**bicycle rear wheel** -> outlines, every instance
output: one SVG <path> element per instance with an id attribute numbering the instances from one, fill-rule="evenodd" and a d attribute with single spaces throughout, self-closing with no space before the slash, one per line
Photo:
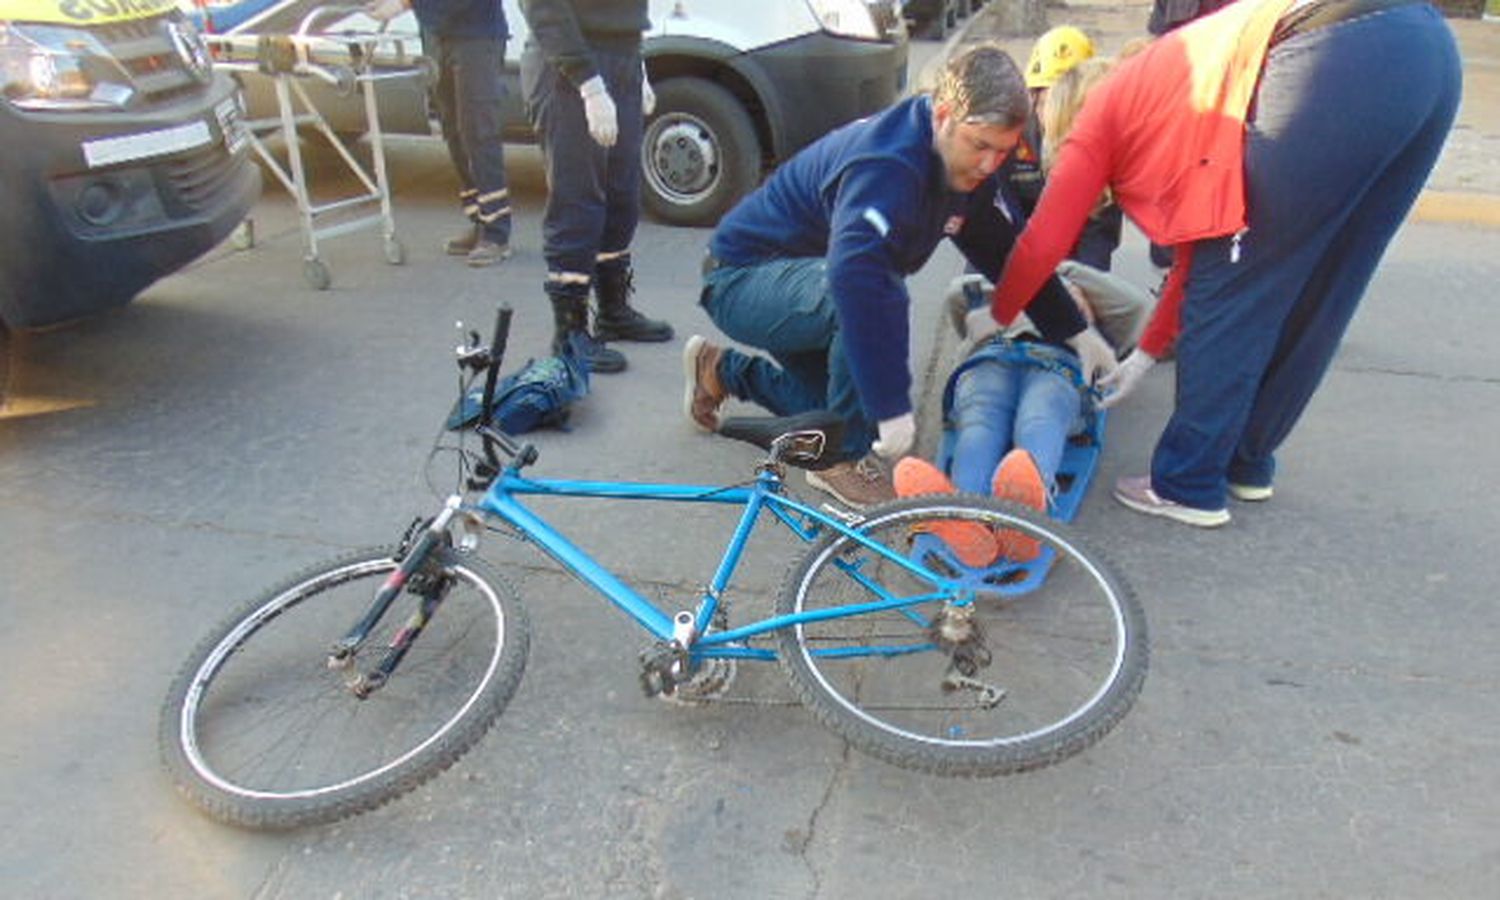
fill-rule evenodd
<path id="1" fill-rule="evenodd" d="M 1093 744 L 1123 718 L 1141 689 L 1149 658 L 1145 618 L 1137 602 L 1112 568 L 1059 524 L 1026 510 L 981 496 L 913 497 L 869 510 L 858 528 L 863 538 L 923 567 L 917 574 L 876 553 L 868 544 L 834 533 L 815 543 L 790 572 L 777 600 L 778 614 L 835 614 L 780 629 L 778 657 L 796 693 L 821 721 L 859 749 L 903 767 L 951 776 L 994 776 L 1055 763 Z M 1024 564 L 1003 556 L 966 565 L 955 551 L 954 527 L 1002 535 L 999 546 L 1017 551 L 1030 541 L 1041 556 Z M 901 607 L 836 615 L 857 604 L 909 599 Z"/>
<path id="2" fill-rule="evenodd" d="M 372 549 L 355 552 L 293 578 L 236 611 L 197 647 L 169 690 L 160 719 L 159 738 L 164 766 L 182 793 L 214 819 L 250 828 L 284 828 L 330 822 L 374 808 L 411 790 L 448 767 L 473 746 L 505 708 L 521 677 L 529 645 L 529 625 L 512 586 L 471 554 L 440 548 L 431 569 L 447 582 L 442 601 L 387 683 L 364 699 L 357 699 L 344 679 L 373 667 L 422 601 L 409 584 L 370 635 L 351 669 L 329 669 L 329 649 L 365 614 L 379 586 L 398 566 L 390 550 Z"/>

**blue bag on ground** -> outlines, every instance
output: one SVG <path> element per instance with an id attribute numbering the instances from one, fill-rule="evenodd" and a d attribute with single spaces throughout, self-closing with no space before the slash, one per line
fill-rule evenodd
<path id="1" fill-rule="evenodd" d="M 589 388 L 589 369 L 575 335 L 570 337 L 561 354 L 529 361 L 518 371 L 504 376 L 496 386 L 492 422 L 505 433 L 515 435 L 546 427 L 565 428 L 573 402 L 587 395 Z M 447 429 L 458 429 L 477 422 L 483 398 L 483 383 L 473 386 L 460 400 L 447 420 Z"/>

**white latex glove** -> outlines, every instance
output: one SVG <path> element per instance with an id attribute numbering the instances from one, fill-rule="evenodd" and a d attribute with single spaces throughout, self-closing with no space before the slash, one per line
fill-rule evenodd
<path id="1" fill-rule="evenodd" d="M 642 106 L 643 116 L 650 116 L 654 111 L 656 104 L 656 96 L 650 82 L 645 66 L 643 61 L 641 79 L 642 91 Z"/>
<path id="2" fill-rule="evenodd" d="M 878 425 L 878 438 L 871 448 L 877 455 L 887 460 L 894 460 L 906 455 L 914 445 L 916 424 L 914 414 L 909 412 L 900 416 L 880 421 Z"/>
<path id="3" fill-rule="evenodd" d="M 387 22 L 397 17 L 408 9 L 407 0 L 375 0 L 363 8 L 364 13 L 381 22 Z"/>
<path id="4" fill-rule="evenodd" d="M 1086 330 L 1067 339 L 1067 343 L 1079 356 L 1085 383 L 1093 384 L 1102 377 L 1107 377 L 1117 369 L 1117 364 L 1114 351 L 1094 327 L 1090 326 Z"/>
<path id="5" fill-rule="evenodd" d="M 962 337 L 972 345 L 976 345 L 990 337 L 1000 330 L 1000 325 L 993 317 L 990 306 L 986 304 L 968 312 L 964 319 L 964 327 Z"/>
<path id="6" fill-rule="evenodd" d="M 1109 408 L 1121 401 L 1124 397 L 1133 392 L 1147 372 L 1156 364 L 1157 359 L 1136 347 L 1114 371 L 1101 379 L 1098 386 L 1105 392 L 1105 398 L 1098 404 L 1102 408 Z"/>
<path id="7" fill-rule="evenodd" d="M 600 76 L 596 75 L 582 84 L 579 89 L 583 101 L 588 128 L 591 136 L 601 147 L 612 147 L 616 141 L 618 134 L 618 127 L 616 106 Z"/>

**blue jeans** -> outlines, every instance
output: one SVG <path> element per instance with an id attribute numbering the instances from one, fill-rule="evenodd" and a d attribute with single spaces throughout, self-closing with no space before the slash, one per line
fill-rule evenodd
<path id="1" fill-rule="evenodd" d="M 954 389 L 952 414 L 955 436 L 949 474 L 959 491 L 990 495 L 993 474 L 1003 456 L 1013 448 L 1028 450 L 1038 468 L 1049 493 L 1054 492 L 1056 475 L 1068 437 L 1080 422 L 1081 398 L 1078 390 L 1066 376 L 1050 369 L 996 360 L 977 363 L 960 374 Z M 1030 352 L 1038 355 L 1077 360 L 1069 352 L 1046 345 L 1035 345 Z"/>
<path id="2" fill-rule="evenodd" d="M 617 254 L 629 249 L 639 220 L 641 201 L 641 145 L 644 127 L 642 100 L 642 59 L 638 48 L 590 47 L 594 62 L 617 109 L 618 137 L 609 149 L 596 144 L 589 132 L 583 103 L 577 87 L 545 59 L 540 49 L 529 40 L 521 57 L 521 82 L 529 116 L 538 134 L 543 155 L 548 192 L 543 219 L 543 252 L 549 273 L 573 273 L 592 277 L 599 254 Z"/>
<path id="3" fill-rule="evenodd" d="M 447 38 L 423 31 L 423 45 L 436 62 L 438 79 L 433 92 L 445 142 L 461 184 L 460 202 L 469 218 L 484 229 L 487 239 L 506 245 L 511 232 L 511 209 L 507 186 L 501 127 L 504 86 L 502 75 L 505 41 L 491 38 Z"/>
<path id="4" fill-rule="evenodd" d="M 733 396 L 756 403 L 779 417 L 825 408 L 841 416 L 846 426 L 840 458 L 851 459 L 865 455 L 873 442 L 876 432 L 862 405 L 844 353 L 824 258 L 774 260 L 750 266 L 720 268 L 707 274 L 701 302 L 713 322 L 734 341 L 766 351 L 771 359 L 726 348 L 717 372 L 722 385 Z"/>
<path id="5" fill-rule="evenodd" d="M 1195 243 L 1176 348 L 1176 404 L 1152 457 L 1151 484 L 1160 496 L 1198 509 L 1224 508 L 1228 483 L 1270 486 L 1275 472 L 1274 453 L 1291 431 L 1331 363 L 1344 332 L 1384 252 L 1416 198 L 1434 164 L 1454 118 L 1460 94 L 1461 72 L 1453 36 L 1438 12 L 1426 3 L 1406 5 L 1304 32 L 1273 47 L 1267 57 L 1246 135 L 1245 164 L 1248 223 L 1236 262 L 1229 237 Z"/>

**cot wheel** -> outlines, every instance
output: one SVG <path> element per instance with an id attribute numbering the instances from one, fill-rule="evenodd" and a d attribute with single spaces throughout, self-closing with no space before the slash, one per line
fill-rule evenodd
<path id="1" fill-rule="evenodd" d="M 163 764 L 182 794 L 216 820 L 252 828 L 286 828 L 334 821 L 374 808 L 412 790 L 451 765 L 477 742 L 507 705 L 520 680 L 529 647 L 529 623 L 512 586 L 488 566 L 469 554 L 439 548 L 433 569 L 446 581 L 442 601 L 388 682 L 362 700 L 350 689 L 349 678 L 372 669 L 397 631 L 407 624 L 423 599 L 410 588 L 399 596 L 349 668 L 330 668 L 329 649 L 365 613 L 378 588 L 398 567 L 392 551 L 378 548 L 351 553 L 298 575 L 237 610 L 197 647 L 169 689 L 160 717 L 159 740 Z"/>
<path id="2" fill-rule="evenodd" d="M 400 240 L 393 236 L 384 239 L 384 251 L 387 262 L 392 265 L 403 265 L 406 258 L 404 246 Z"/>
<path id="3" fill-rule="evenodd" d="M 327 266 L 319 259 L 311 259 L 304 262 L 303 275 L 306 282 L 315 290 L 326 290 L 330 287 L 332 282 L 331 273 Z"/>
<path id="4" fill-rule="evenodd" d="M 234 249 L 243 251 L 253 248 L 255 244 L 254 220 L 247 218 L 237 225 L 231 235 L 231 245 Z"/>
<path id="5" fill-rule="evenodd" d="M 981 496 L 914 497 L 870 509 L 857 527 L 861 535 L 891 553 L 889 557 L 852 538 L 833 532 L 814 544 L 791 571 L 777 599 L 778 614 L 824 613 L 841 607 L 913 598 L 911 605 L 806 622 L 778 630 L 778 657 L 798 697 L 819 719 L 858 748 L 900 766 L 942 775 L 983 776 L 1007 774 L 1054 763 L 1093 745 L 1125 715 L 1139 692 L 1148 666 L 1148 638 L 1142 609 L 1114 570 L 1061 525 L 1022 508 Z M 953 548 L 974 535 L 1000 535 L 994 546 L 1020 556 L 1029 542 L 1041 555 L 1024 564 L 1007 555 L 960 558 Z"/>

